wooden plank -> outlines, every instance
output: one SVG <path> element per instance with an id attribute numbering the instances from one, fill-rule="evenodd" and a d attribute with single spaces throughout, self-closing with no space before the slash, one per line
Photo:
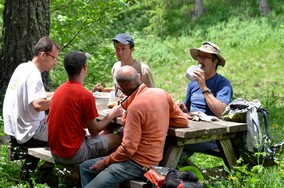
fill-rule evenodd
<path id="1" fill-rule="evenodd" d="M 182 146 L 180 145 L 191 144 L 200 143 L 209 141 L 218 140 L 222 140 L 231 138 L 235 137 L 236 134 L 234 133 L 232 134 L 227 134 L 221 135 L 223 134 L 217 135 L 218 134 L 214 135 L 206 135 L 199 137 L 187 139 L 183 138 L 177 138 L 177 145 Z"/>
<path id="2" fill-rule="evenodd" d="M 28 148 L 28 155 L 30 155 L 46 161 L 53 163 L 55 163 L 53 158 L 51 154 L 51 152 L 48 147 L 41 147 L 39 148 Z"/>
<path id="3" fill-rule="evenodd" d="M 166 147 L 165 155 L 164 156 L 162 160 L 159 165 L 162 166 L 173 168 L 176 168 L 177 165 L 183 149 L 183 145 L 179 146 L 171 141 L 170 141 Z"/>
<path id="4" fill-rule="evenodd" d="M 228 164 L 230 169 L 232 169 L 232 167 L 236 164 L 237 158 L 236 156 L 231 142 L 230 139 L 226 139 L 224 140 L 220 140 L 220 143 L 222 147 L 225 157 L 225 161 L 226 160 L 228 161 L 224 162 Z"/>
<path id="5" fill-rule="evenodd" d="M 148 184 L 146 184 L 148 183 L 142 180 L 129 180 L 131 181 L 126 181 L 122 183 L 121 183 L 119 187 L 122 188 L 146 188 Z"/>
<path id="6" fill-rule="evenodd" d="M 219 121 L 210 122 L 200 121 L 189 121 L 189 127 L 187 128 L 174 128 L 170 127 L 168 133 L 169 135 L 181 138 L 193 138 L 202 136 L 206 135 L 223 134 L 230 133 L 234 133 L 243 131 L 247 131 L 247 127 L 245 123 L 241 123 L 231 122 L 219 120 Z"/>
<path id="7" fill-rule="evenodd" d="M 2 135 L 4 136 L 0 136 L 0 144 L 6 144 L 10 142 L 10 140 L 11 140 L 9 135 Z"/>

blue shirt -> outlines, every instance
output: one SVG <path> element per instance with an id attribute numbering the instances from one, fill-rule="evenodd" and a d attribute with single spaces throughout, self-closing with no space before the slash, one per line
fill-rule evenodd
<path id="1" fill-rule="evenodd" d="M 209 108 L 207 104 L 203 94 L 197 82 L 198 81 L 191 81 L 188 85 L 188 86 L 184 103 L 189 110 L 190 111 L 199 111 L 203 112 L 208 115 L 214 115 L 212 111 Z M 230 104 L 233 94 L 233 90 L 230 81 L 224 77 L 219 74 L 215 74 L 214 76 L 209 79 L 204 82 L 206 82 L 206 86 L 210 89 L 215 97 L 220 101 L 226 104 Z"/>

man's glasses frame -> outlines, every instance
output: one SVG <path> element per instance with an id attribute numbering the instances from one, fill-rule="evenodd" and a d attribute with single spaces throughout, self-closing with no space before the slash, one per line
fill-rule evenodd
<path id="1" fill-rule="evenodd" d="M 202 59 L 203 60 L 208 59 L 212 59 L 212 56 L 199 55 L 198 53 L 197 58 L 198 59 Z"/>
<path id="2" fill-rule="evenodd" d="M 52 55 L 47 52 L 44 52 L 44 53 L 53 58 L 54 61 L 57 61 L 58 59 L 59 58 Z"/>

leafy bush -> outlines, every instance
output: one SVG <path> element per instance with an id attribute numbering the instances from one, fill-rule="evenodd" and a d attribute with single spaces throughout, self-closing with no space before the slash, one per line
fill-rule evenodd
<path id="1" fill-rule="evenodd" d="M 218 72 L 226 77 L 231 81 L 234 91 L 234 98 L 242 97 L 251 100 L 257 97 L 269 112 L 270 122 L 270 131 L 274 143 L 284 139 L 282 134 L 284 129 L 282 125 L 284 109 L 284 79 L 282 75 L 284 54 L 284 23 L 283 4 L 281 0 L 268 1 L 272 11 L 269 16 L 263 17 L 257 6 L 258 0 L 241 1 L 233 0 L 217 0 L 203 1 L 207 11 L 202 17 L 194 21 L 190 21 L 190 14 L 193 7 L 193 0 L 181 0 L 173 1 L 167 0 L 147 1 L 109 1 L 105 4 L 94 4 L 98 1 L 67 1 L 71 4 L 66 5 L 66 1 L 57 0 L 51 2 L 51 13 L 52 27 L 50 31 L 51 36 L 63 46 L 67 46 L 61 53 L 58 66 L 51 73 L 54 88 L 65 82 L 67 77 L 63 67 L 62 59 L 67 52 L 77 49 L 85 50 L 93 56 L 88 61 L 88 74 L 85 81 L 85 86 L 91 90 L 95 83 L 100 82 L 110 87 L 113 83 L 110 72 L 113 64 L 116 60 L 111 39 L 118 33 L 126 32 L 132 35 L 136 44 L 134 54 L 135 58 L 141 60 L 149 65 L 153 73 L 156 86 L 165 89 L 177 100 L 184 100 L 188 80 L 184 77 L 187 66 L 198 63 L 192 59 L 189 53 L 190 47 L 199 47 L 203 41 L 209 40 L 221 46 L 221 53 L 227 61 L 226 66 L 218 68 Z M 265 169 L 261 165 L 251 168 L 241 164 L 232 170 L 226 180 L 215 179 L 215 181 L 206 183 L 206 187 L 281 187 L 283 183 L 283 153 L 278 158 L 278 165 Z M 25 183 L 19 180 L 17 175 L 20 170 L 14 162 L 10 162 L 5 159 L 7 148 L 2 144 L 0 154 L 0 182 L 6 186 L 28 187 Z M 222 164 L 222 160 L 196 153 L 191 159 L 195 163 L 203 168 Z M 0 127 L 4 123 L 0 119 Z"/>

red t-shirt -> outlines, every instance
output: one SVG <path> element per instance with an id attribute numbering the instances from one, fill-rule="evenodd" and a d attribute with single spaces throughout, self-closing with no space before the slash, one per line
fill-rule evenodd
<path id="1" fill-rule="evenodd" d="M 57 88 L 52 99 L 49 112 L 48 119 L 48 140 L 49 146 L 52 152 L 58 156 L 62 158 L 72 158 L 75 153 L 77 152 L 81 145 L 86 134 L 85 127 L 86 129 L 86 122 L 93 119 L 98 117 L 98 113 L 96 107 L 95 99 L 91 92 L 87 91 L 79 82 L 68 81 L 63 84 Z"/>

